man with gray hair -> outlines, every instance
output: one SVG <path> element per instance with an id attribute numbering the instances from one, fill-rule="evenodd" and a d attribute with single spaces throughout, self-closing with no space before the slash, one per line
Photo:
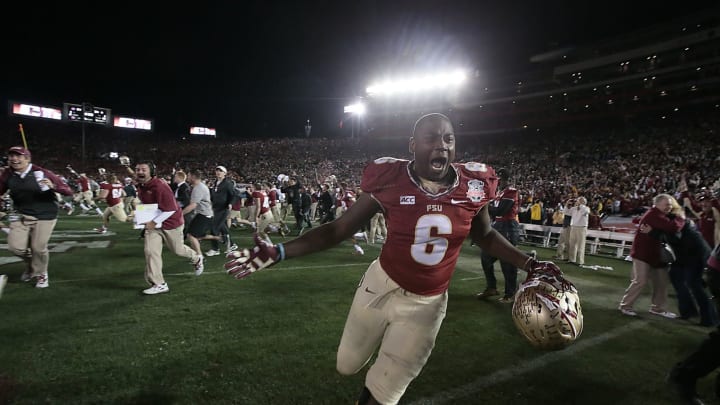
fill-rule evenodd
<path id="1" fill-rule="evenodd" d="M 587 205 L 587 200 L 583 197 L 579 197 L 576 201 L 575 205 L 570 210 L 571 219 L 569 240 L 568 251 L 569 249 L 568 262 L 579 265 L 584 265 L 586 239 L 590 209 Z"/>

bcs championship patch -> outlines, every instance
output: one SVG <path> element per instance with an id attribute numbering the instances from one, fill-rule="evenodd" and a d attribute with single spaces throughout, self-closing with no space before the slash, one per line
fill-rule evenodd
<path id="1" fill-rule="evenodd" d="M 479 202 L 483 199 L 485 195 L 484 186 L 484 182 L 480 180 L 474 179 L 468 181 L 468 190 L 466 196 L 473 202 Z"/>

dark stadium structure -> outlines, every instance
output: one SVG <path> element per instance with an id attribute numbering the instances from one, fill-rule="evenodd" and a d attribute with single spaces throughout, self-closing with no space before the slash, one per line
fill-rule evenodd
<path id="1" fill-rule="evenodd" d="M 539 131 L 556 127 L 582 124 L 616 126 L 632 120 L 660 121 L 688 113 L 699 114 L 720 111 L 720 12 L 716 7 L 715 12 L 704 12 L 582 46 L 560 48 L 529 57 L 535 69 L 520 76 L 501 78 L 487 78 L 478 72 L 460 93 L 442 98 L 428 96 L 414 99 L 369 99 L 369 116 L 365 120 L 370 136 L 389 137 L 399 133 L 422 111 L 443 110 L 454 118 L 458 135 L 476 135 L 524 131 Z"/>

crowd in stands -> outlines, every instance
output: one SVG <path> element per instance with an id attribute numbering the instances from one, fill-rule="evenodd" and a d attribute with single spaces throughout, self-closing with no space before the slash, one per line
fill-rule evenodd
<path id="1" fill-rule="evenodd" d="M 569 197 L 585 196 L 594 215 L 619 214 L 629 216 L 640 213 L 651 204 L 652 197 L 661 192 L 675 193 L 686 184 L 690 192 L 703 193 L 716 188 L 720 166 L 720 146 L 716 140 L 720 121 L 707 118 L 673 123 L 663 121 L 663 125 L 626 125 L 624 129 L 570 129 L 520 132 L 515 134 L 464 136 L 457 137 L 463 153 L 458 155 L 458 161 L 481 161 L 496 168 L 507 167 L 512 173 L 511 184 L 520 190 L 523 205 L 521 219 L 532 222 L 526 215 L 533 203 L 543 203 L 543 223 L 552 224 L 552 212 Z M 407 136 L 389 139 L 272 138 L 259 140 L 205 139 L 162 140 L 151 136 L 127 136 L 109 133 L 101 137 L 93 137 L 87 141 L 85 162 L 81 161 L 80 145 L 76 142 L 66 142 L 51 134 L 34 134 L 29 145 L 34 159 L 60 174 L 64 173 L 68 164 L 93 176 L 100 167 L 124 175 L 117 159 L 108 159 L 108 152 L 115 151 L 134 160 L 150 159 L 156 162 L 160 174 L 170 177 L 174 169 L 202 169 L 212 177 L 214 166 L 224 165 L 237 182 L 274 181 L 278 174 L 296 176 L 302 184 L 316 184 L 331 175 L 353 187 L 359 185 L 363 167 L 370 160 L 384 156 L 408 158 Z"/>

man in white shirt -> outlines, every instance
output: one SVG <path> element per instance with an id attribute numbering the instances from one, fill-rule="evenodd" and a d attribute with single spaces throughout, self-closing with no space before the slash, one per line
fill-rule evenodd
<path id="1" fill-rule="evenodd" d="M 569 243 L 569 253 L 568 258 L 569 262 L 579 265 L 584 265 L 586 237 L 590 210 L 586 205 L 587 201 L 584 197 L 579 197 L 576 202 L 575 206 L 571 208 L 570 212 L 571 216 L 571 221 Z"/>

